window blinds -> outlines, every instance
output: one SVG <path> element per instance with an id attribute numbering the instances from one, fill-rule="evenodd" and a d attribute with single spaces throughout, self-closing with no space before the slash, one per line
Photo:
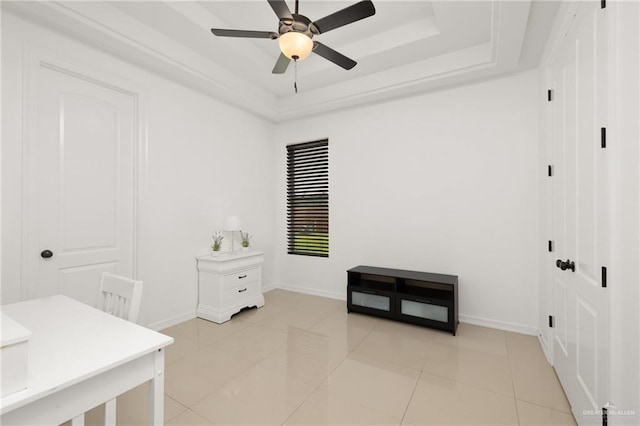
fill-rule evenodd
<path id="1" fill-rule="evenodd" d="M 311 142 L 291 145 L 287 146 L 287 222 L 288 254 L 328 257 L 329 253 L 329 192 L 328 169 L 328 139 Z"/>

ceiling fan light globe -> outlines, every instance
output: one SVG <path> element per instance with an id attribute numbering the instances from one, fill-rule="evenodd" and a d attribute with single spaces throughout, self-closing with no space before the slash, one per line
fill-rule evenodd
<path id="1" fill-rule="evenodd" d="M 291 59 L 302 60 L 309 56 L 313 48 L 313 43 L 310 37 L 300 32 L 291 31 L 281 35 L 279 38 L 279 46 L 283 54 L 290 59 Z"/>

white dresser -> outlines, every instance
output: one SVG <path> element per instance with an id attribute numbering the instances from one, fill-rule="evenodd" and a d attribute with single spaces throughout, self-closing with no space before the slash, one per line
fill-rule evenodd
<path id="1" fill-rule="evenodd" d="M 199 298 L 197 312 L 198 317 L 218 323 L 228 322 L 232 315 L 247 307 L 261 307 L 265 304 L 262 289 L 262 265 L 264 261 L 263 252 L 240 252 L 236 254 L 222 254 L 218 256 L 207 255 L 196 257 L 197 263 L 199 287 Z"/>

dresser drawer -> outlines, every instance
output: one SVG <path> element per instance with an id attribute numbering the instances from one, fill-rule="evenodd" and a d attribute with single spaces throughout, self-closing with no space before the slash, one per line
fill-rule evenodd
<path id="1" fill-rule="evenodd" d="M 222 296 L 221 305 L 224 306 L 230 304 L 240 303 L 245 299 L 251 298 L 255 296 L 261 295 L 261 287 L 259 281 L 255 280 L 251 282 L 243 283 L 235 287 L 227 288 L 222 290 Z"/>
<path id="2" fill-rule="evenodd" d="M 258 267 L 253 269 L 249 269 L 244 271 L 226 275 L 223 276 L 222 281 L 222 289 L 226 289 L 252 282 L 257 281 L 259 276 Z"/>

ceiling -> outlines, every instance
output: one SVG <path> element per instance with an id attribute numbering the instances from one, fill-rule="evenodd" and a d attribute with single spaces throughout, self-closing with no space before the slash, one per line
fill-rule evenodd
<path id="1" fill-rule="evenodd" d="M 395 97 L 406 96 L 441 87 L 489 78 L 537 66 L 549 32 L 558 11 L 559 2 L 519 0 L 501 1 L 435 1 L 373 0 L 377 13 L 371 17 L 317 36 L 313 38 L 357 61 L 357 66 L 349 72 L 314 54 L 297 64 L 298 95 L 293 90 L 295 71 L 292 65 L 283 76 L 270 73 L 280 52 L 277 40 L 216 37 L 209 32 L 211 27 L 237 29 L 277 31 L 278 20 L 266 0 L 230 1 L 138 1 L 2 2 L 2 7 L 64 32 L 157 73 L 273 121 L 279 121 Z M 356 1 L 300 0 L 300 13 L 315 20 L 351 5 Z M 288 1 L 290 9 L 294 10 L 294 1 Z"/>

